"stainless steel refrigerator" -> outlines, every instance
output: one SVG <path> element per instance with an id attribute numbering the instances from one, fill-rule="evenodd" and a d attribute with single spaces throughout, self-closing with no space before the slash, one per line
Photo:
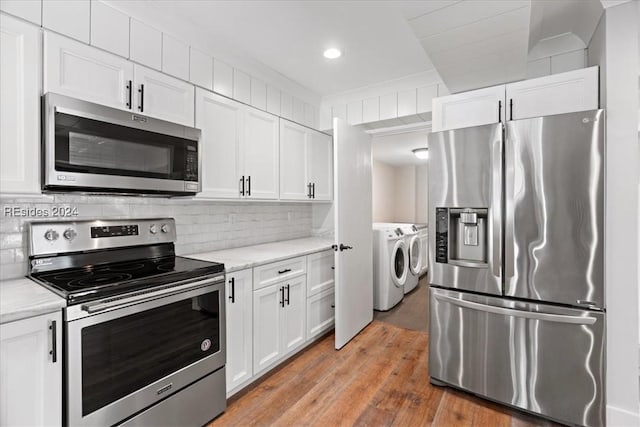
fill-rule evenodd
<path id="1" fill-rule="evenodd" d="M 604 376 L 605 372 L 604 225 L 604 111 L 597 110 L 520 120 L 499 124 L 432 133 L 428 136 L 430 228 L 435 231 L 429 236 L 430 328 L 429 374 L 432 383 L 457 387 L 481 396 L 566 423 L 590 426 L 605 425 Z"/>

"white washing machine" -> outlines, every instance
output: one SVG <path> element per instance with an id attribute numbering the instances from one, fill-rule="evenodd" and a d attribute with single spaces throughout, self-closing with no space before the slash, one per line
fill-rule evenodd
<path id="1" fill-rule="evenodd" d="M 408 223 L 376 223 L 373 225 L 377 225 L 380 227 L 390 227 L 388 228 L 398 227 L 404 235 L 406 248 L 409 261 L 409 270 L 404 287 L 404 293 L 407 294 L 417 287 L 423 268 L 425 260 L 423 246 L 420 240 L 418 228 L 414 224 Z"/>
<path id="2" fill-rule="evenodd" d="M 381 311 L 386 311 L 392 308 L 402 300 L 404 295 L 404 287 L 409 271 L 409 260 L 404 236 L 401 230 L 397 227 L 379 226 L 375 223 L 373 228 L 374 258 L 373 262 L 374 270 L 374 309 Z"/>
<path id="3" fill-rule="evenodd" d="M 405 241 L 407 248 L 409 263 L 409 273 L 404 288 L 404 293 L 407 294 L 417 287 L 422 268 L 423 252 L 418 231 L 414 224 L 397 224 L 401 229 L 405 236 Z"/>
<path id="4" fill-rule="evenodd" d="M 414 224 L 418 231 L 418 235 L 419 235 L 422 247 L 421 256 L 422 254 L 422 264 L 420 273 L 420 277 L 428 272 L 428 228 L 427 224 Z"/>

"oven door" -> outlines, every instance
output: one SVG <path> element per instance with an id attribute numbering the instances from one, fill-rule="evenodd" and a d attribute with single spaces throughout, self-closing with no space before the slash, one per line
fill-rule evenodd
<path id="1" fill-rule="evenodd" d="M 140 193 L 194 193 L 200 190 L 198 173 L 199 169 L 198 146 L 200 131 L 180 125 L 56 94 L 50 93 L 44 96 L 44 158 L 45 172 L 43 177 L 45 190 L 61 190 L 106 191 Z"/>
<path id="2" fill-rule="evenodd" d="M 224 276 L 217 277 L 179 286 L 180 292 L 173 288 L 114 301 L 110 300 L 71 307 L 88 315 L 79 319 L 66 322 L 66 424 L 71 426 L 98 425 L 113 425 L 160 401 L 224 366 L 226 358 Z"/>

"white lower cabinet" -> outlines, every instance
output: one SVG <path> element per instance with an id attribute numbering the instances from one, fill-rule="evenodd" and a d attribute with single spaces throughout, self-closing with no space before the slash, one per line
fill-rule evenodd
<path id="1" fill-rule="evenodd" d="M 335 320 L 334 289 L 328 289 L 320 293 L 310 296 L 307 300 L 307 324 L 306 339 L 310 340 L 320 335 L 333 327 Z"/>
<path id="2" fill-rule="evenodd" d="M 0 193 L 40 193 L 40 106 L 41 84 L 41 30 L 37 27 L 3 14 L 0 17 L 0 138 Z"/>
<path id="3" fill-rule="evenodd" d="M 253 353 L 253 325 L 252 292 L 252 270 L 248 269 L 228 274 L 226 278 L 226 333 L 227 351 L 226 374 L 226 389 L 228 393 L 247 381 L 252 377 L 253 371 L 252 357 Z"/>
<path id="4" fill-rule="evenodd" d="M 334 289 L 334 274 L 335 258 L 333 249 L 321 252 L 307 255 L 307 295 L 308 297 L 325 291 Z"/>
<path id="5" fill-rule="evenodd" d="M 62 320 L 61 311 L 49 314 L 30 318 L 0 325 L 0 426 L 58 426 L 62 424 Z"/>
<path id="6" fill-rule="evenodd" d="M 305 343 L 306 280 L 306 274 L 292 279 L 285 281 L 254 291 L 254 374 L 259 374 Z"/>

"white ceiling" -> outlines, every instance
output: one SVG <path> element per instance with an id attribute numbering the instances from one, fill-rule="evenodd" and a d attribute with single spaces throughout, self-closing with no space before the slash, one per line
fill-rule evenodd
<path id="1" fill-rule="evenodd" d="M 398 4 L 392 1 L 197 1 L 191 0 L 179 1 L 153 0 L 150 4 L 175 20 L 183 20 L 200 29 L 205 35 L 239 54 L 243 54 L 260 62 L 321 95 L 336 93 L 429 70 L 433 66 L 408 25 Z M 343 50 L 343 56 L 338 60 L 331 61 L 323 57 L 323 51 L 332 45 Z M 133 2 L 114 2 L 120 5 Z"/>
<path id="2" fill-rule="evenodd" d="M 372 137 L 372 155 L 374 160 L 381 161 L 395 166 L 412 165 L 420 165 L 427 164 L 428 160 L 419 160 L 410 150 L 427 146 L 427 135 L 430 130 L 422 130 L 410 132 L 379 136 Z"/>

